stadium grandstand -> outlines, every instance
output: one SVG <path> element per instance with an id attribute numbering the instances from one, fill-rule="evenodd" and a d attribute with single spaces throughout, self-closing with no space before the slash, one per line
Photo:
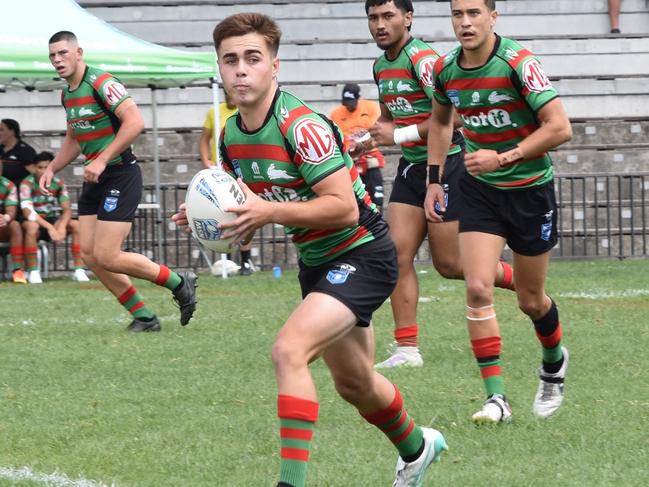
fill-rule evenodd
<path id="1" fill-rule="evenodd" d="M 542 60 L 547 73 L 561 95 L 575 132 L 572 141 L 553 153 L 561 212 L 561 240 L 554 252 L 558 257 L 649 256 L 649 21 L 648 0 L 628 0 L 622 1 L 621 34 L 610 34 L 606 0 L 500 0 L 497 33 L 520 40 Z M 84 9 L 118 29 L 142 39 L 165 46 L 194 51 L 212 50 L 211 31 L 218 21 L 237 11 L 258 11 L 275 17 L 283 31 L 279 83 L 327 115 L 338 104 L 341 86 L 348 81 L 360 84 L 364 97 L 375 100 L 377 93 L 372 78 L 371 64 L 380 52 L 369 35 L 363 2 L 355 0 L 235 0 L 77 0 Z M 145 184 L 153 184 L 153 138 L 151 132 L 151 97 L 156 95 L 161 171 L 166 215 L 183 195 L 182 187 L 201 167 L 197 143 L 205 113 L 213 98 L 208 80 L 201 86 L 152 91 L 134 88 L 131 92 L 147 119 L 147 129 L 134 148 L 145 174 Z M 58 92 L 0 92 L 4 114 L 20 121 L 27 141 L 39 150 L 56 150 L 65 130 Z M 450 23 L 448 2 L 416 0 L 412 34 L 434 44 L 438 52 L 447 52 L 456 45 Z M 192 265 L 183 261 L 178 247 L 189 243 L 166 224 L 151 219 L 142 223 L 145 228 L 133 232 L 134 243 L 154 254 L 163 250 L 170 265 Z M 283 240 L 281 229 L 272 228 L 258 236 L 260 245 L 273 243 L 260 253 L 262 267 L 269 268 L 277 261 L 290 264 L 294 259 Z M 165 249 L 150 241 L 155 233 L 146 228 L 157 224 L 165 225 Z M 396 168 L 397 150 L 385 150 L 388 158 L 384 179 L 389 182 Z M 74 188 L 81 166 L 66 168 L 63 176 Z M 153 201 L 153 192 L 147 191 L 147 204 Z"/>

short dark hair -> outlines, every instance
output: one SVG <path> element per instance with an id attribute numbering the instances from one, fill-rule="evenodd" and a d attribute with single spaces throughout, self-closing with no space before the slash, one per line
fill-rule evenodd
<path id="1" fill-rule="evenodd" d="M 42 161 L 51 161 L 55 158 L 54 154 L 48 151 L 42 151 L 35 156 L 32 163 L 36 164 Z"/>
<path id="2" fill-rule="evenodd" d="M 488 10 L 492 11 L 496 9 L 496 0 L 484 0 L 484 3 L 488 9 Z M 449 3 L 452 4 L 452 0 L 449 0 Z"/>
<path id="3" fill-rule="evenodd" d="M 406 13 L 410 12 L 414 13 L 414 8 L 411 0 L 366 0 L 365 5 L 365 10 L 367 15 L 369 12 L 369 8 L 383 5 L 387 3 L 391 2 L 399 9 Z"/>
<path id="4" fill-rule="evenodd" d="M 2 119 L 0 122 L 7 126 L 9 130 L 13 131 L 16 138 L 19 139 L 21 138 L 21 131 L 19 123 L 16 120 L 7 118 L 6 119 Z"/>
<path id="5" fill-rule="evenodd" d="M 242 36 L 251 33 L 257 33 L 264 37 L 268 48 L 269 48 L 274 56 L 278 54 L 281 36 L 281 30 L 275 21 L 268 16 L 260 13 L 245 12 L 229 16 L 217 24 L 213 32 L 213 40 L 216 51 L 224 39 L 237 36 Z"/>
<path id="6" fill-rule="evenodd" d="M 72 41 L 77 42 L 77 37 L 73 32 L 69 31 L 60 31 L 52 35 L 47 44 L 51 44 L 62 41 Z"/>

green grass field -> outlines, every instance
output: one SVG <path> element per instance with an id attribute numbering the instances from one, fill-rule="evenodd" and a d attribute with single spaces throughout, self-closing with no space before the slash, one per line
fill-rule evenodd
<path id="1" fill-rule="evenodd" d="M 168 292 L 143 282 L 137 286 L 164 323 L 160 334 L 126 334 L 129 317 L 96 281 L 83 287 L 66 279 L 53 279 L 40 286 L 0 285 L 0 486 L 85 486 L 114 485 L 120 487 L 274 486 L 278 469 L 278 434 L 275 408 L 276 392 L 269 354 L 274 335 L 300 297 L 295 272 L 288 271 L 277 281 L 268 273 L 222 280 L 205 274 L 200 279 L 198 311 L 189 327 L 181 328 Z M 410 412 L 421 425 L 432 425 L 445 433 L 451 450 L 430 471 L 425 485 L 464 486 L 646 486 L 649 478 L 649 260 L 555 263 L 551 265 L 548 289 L 559 305 L 566 344 L 572 353 L 563 408 L 549 420 L 536 420 L 530 412 L 541 354 L 530 322 L 517 309 L 513 294 L 498 290 L 497 303 L 504 344 L 504 375 L 515 418 L 513 424 L 476 428 L 469 418 L 482 404 L 483 389 L 465 331 L 463 282 L 441 280 L 431 269 L 421 275 L 420 327 L 425 365 L 422 369 L 390 371 L 386 375 L 400 386 Z M 308 485 L 325 487 L 391 486 L 396 454 L 390 443 L 335 394 L 326 369 L 319 361 L 311 367 L 320 393 L 321 413 L 315 436 Z M 382 359 L 392 336 L 390 307 L 386 304 L 375 315 L 377 354 Z M 20 481 L 17 470 L 27 466 L 32 475 Z"/>

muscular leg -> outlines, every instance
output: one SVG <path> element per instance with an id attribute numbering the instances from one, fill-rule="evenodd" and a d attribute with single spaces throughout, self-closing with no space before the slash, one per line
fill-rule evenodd
<path id="1" fill-rule="evenodd" d="M 278 389 L 278 400 L 277 405 L 280 422 L 281 459 L 280 470 L 280 484 L 299 486 L 305 485 L 308 464 L 310 444 L 318 414 L 318 407 L 316 390 L 308 367 L 309 363 L 317 358 L 327 347 L 347 334 L 354 326 L 357 320 L 353 313 L 339 301 L 328 295 L 320 293 L 310 293 L 294 311 L 279 332 L 272 349 L 272 358 Z"/>
<path id="2" fill-rule="evenodd" d="M 396 246 L 399 270 L 399 277 L 395 288 L 390 298 L 396 328 L 410 326 L 416 323 L 416 312 L 419 294 L 418 282 L 414 262 L 416 254 L 425 236 L 426 228 L 426 222 L 423 209 L 415 206 L 398 203 L 390 203 L 388 207 L 388 223 L 390 230 L 390 235 Z"/>
<path id="3" fill-rule="evenodd" d="M 96 237 L 101 238 L 96 234 L 97 218 L 93 215 L 85 215 L 79 217 L 79 236 L 81 248 L 81 254 L 84 261 L 88 267 L 94 274 L 115 297 L 119 299 L 132 285 L 131 281 L 127 275 L 110 271 L 101 266 L 95 255 L 95 247 Z"/>
<path id="4" fill-rule="evenodd" d="M 507 420 L 511 414 L 504 396 L 505 392 L 501 369 L 500 355 L 502 347 L 499 326 L 496 316 L 493 293 L 497 264 L 506 240 L 500 236 L 479 232 L 466 232 L 460 234 L 459 240 L 466 285 L 467 311 L 467 325 L 473 352 L 479 367 L 488 399 L 482 409 L 472 416 L 474 422 L 497 422 Z"/>
<path id="5" fill-rule="evenodd" d="M 459 224 L 458 220 L 444 223 L 428 223 L 428 237 L 429 245 L 434 267 L 441 276 L 448 279 L 463 279 L 462 265 L 460 256 L 458 230 Z"/>

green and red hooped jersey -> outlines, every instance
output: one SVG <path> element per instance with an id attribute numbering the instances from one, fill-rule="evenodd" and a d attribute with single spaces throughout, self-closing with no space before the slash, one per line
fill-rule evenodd
<path id="1" fill-rule="evenodd" d="M 434 93 L 434 65 L 439 55 L 432 47 L 423 41 L 415 38 L 410 38 L 394 60 L 388 60 L 385 53 L 376 60 L 373 67 L 374 79 L 378 88 L 379 100 L 389 111 L 394 123 L 397 128 L 419 123 L 428 119 L 432 110 L 432 100 Z M 415 164 L 427 162 L 427 140 L 416 142 L 408 142 L 401 145 L 403 157 L 409 162 Z M 460 153 L 463 142 L 462 136 L 458 131 L 454 131 L 452 143 L 448 152 L 449 155 Z"/>
<path id="2" fill-rule="evenodd" d="M 439 59 L 435 65 L 436 82 L 435 99 L 441 104 L 453 104 L 463 122 L 467 153 L 483 149 L 507 151 L 540 127 L 537 113 L 543 106 L 558 96 L 536 56 L 515 41 L 497 35 L 496 44 L 488 61 L 481 67 L 465 69 L 459 65 L 460 47 Z M 548 154 L 544 153 L 533 159 L 475 177 L 481 181 L 501 189 L 523 188 L 545 184 L 553 178 L 552 161 Z"/>
<path id="3" fill-rule="evenodd" d="M 62 103 L 65 109 L 68 127 L 72 129 L 75 140 L 80 144 L 82 154 L 86 157 L 84 164 L 88 164 L 107 148 L 114 139 L 121 125 L 120 121 L 114 113 L 118 106 L 130 97 L 125 87 L 111 74 L 87 65 L 81 84 L 74 91 L 67 87 L 62 91 Z M 135 163 L 135 157 L 129 148 L 108 162 L 109 166 Z"/>
<path id="4" fill-rule="evenodd" d="M 16 187 L 10 180 L 4 177 L 0 176 L 0 214 L 5 214 L 7 207 L 12 206 L 18 206 L 18 196 L 17 192 Z"/>
<path id="5" fill-rule="evenodd" d="M 285 227 L 285 233 L 290 236 L 298 251 L 301 260 L 308 266 L 317 266 L 332 260 L 354 248 L 387 234 L 387 226 L 369 197 L 350 156 L 343 150 L 343 136 L 339 129 L 323 115 L 317 113 L 294 95 L 278 89 L 263 126 L 256 131 L 248 132 L 242 128 L 239 114 L 228 119 L 221 134 L 220 150 L 225 170 L 241 178 L 254 192 L 267 201 L 281 202 L 308 201 L 317 196 L 311 187 L 345 166 L 349 171 L 359 210 L 359 223 L 346 228 L 334 229 L 313 229 L 294 227 Z"/>
<path id="6" fill-rule="evenodd" d="M 32 202 L 33 207 L 37 214 L 44 218 L 53 217 L 57 216 L 59 212 L 59 208 L 61 204 L 70 200 L 69 194 L 63 180 L 55 176 L 52 181 L 49 187 L 50 195 L 46 194 L 41 191 L 36 177 L 32 174 L 27 177 L 21 182 L 19 191 L 21 203 L 28 202 Z"/>

